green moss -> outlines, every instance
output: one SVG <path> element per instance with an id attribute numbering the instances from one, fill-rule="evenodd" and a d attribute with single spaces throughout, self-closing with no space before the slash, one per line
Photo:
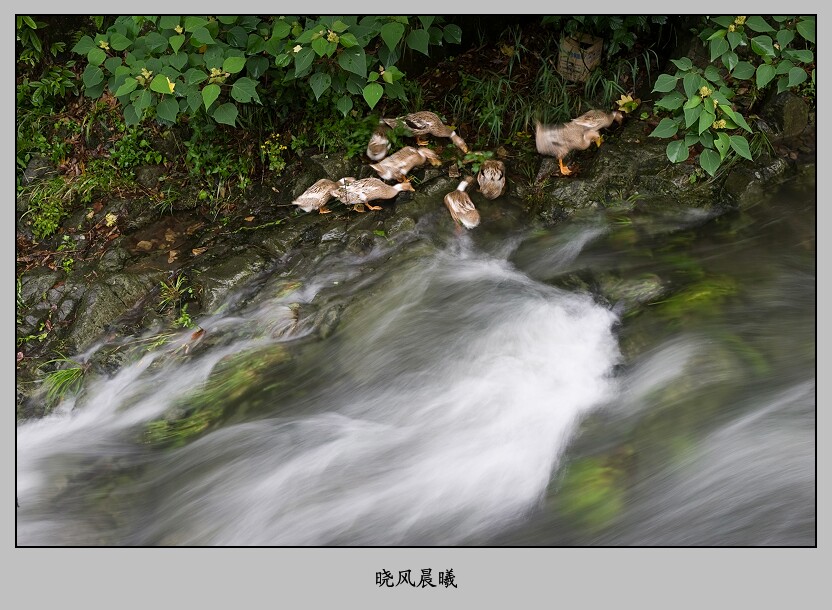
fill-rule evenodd
<path id="1" fill-rule="evenodd" d="M 593 532 L 598 532 L 613 523 L 623 510 L 625 502 L 625 491 L 621 481 L 624 471 L 610 464 L 607 460 L 599 458 L 585 458 L 568 465 L 559 494 L 559 505 L 561 513 L 578 527 Z"/>

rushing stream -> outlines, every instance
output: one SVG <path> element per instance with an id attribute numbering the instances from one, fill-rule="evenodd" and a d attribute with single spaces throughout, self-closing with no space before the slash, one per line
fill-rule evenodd
<path id="1" fill-rule="evenodd" d="M 185 330 L 161 340 L 149 335 L 120 346 L 132 356 L 114 376 L 90 376 L 80 397 L 65 399 L 50 416 L 17 425 L 17 543 L 25 545 L 814 545 L 815 535 L 815 192 L 788 184 L 746 211 L 716 217 L 700 210 L 670 210 L 642 201 L 618 203 L 549 228 L 536 227 L 513 201 L 485 203 L 481 227 L 463 235 L 431 232 L 422 226 L 361 256 L 338 248 L 295 271 L 267 272 L 234 293 L 218 313 L 197 319 L 204 336 Z"/>

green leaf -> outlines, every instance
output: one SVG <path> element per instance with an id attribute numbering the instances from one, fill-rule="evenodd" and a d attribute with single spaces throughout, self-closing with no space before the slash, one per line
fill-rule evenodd
<path id="1" fill-rule="evenodd" d="M 775 76 L 775 69 L 772 65 L 763 63 L 758 66 L 756 73 L 756 84 L 759 89 L 764 88 Z"/>
<path id="2" fill-rule="evenodd" d="M 221 91 L 220 87 L 216 83 L 212 83 L 206 86 L 201 90 L 202 97 L 206 110 L 210 109 L 209 108 L 219 96 Z"/>
<path id="3" fill-rule="evenodd" d="M 310 77 L 309 82 L 317 100 L 319 100 L 321 95 L 331 86 L 331 78 L 329 74 L 317 72 Z"/>
<path id="4" fill-rule="evenodd" d="M 754 66 L 750 63 L 745 61 L 741 61 L 737 63 L 737 64 L 732 73 L 733 77 L 738 79 L 747 80 L 751 78 L 755 74 L 755 70 Z"/>
<path id="5" fill-rule="evenodd" d="M 250 78 L 246 77 L 239 77 L 234 83 L 231 90 L 231 97 L 242 103 L 247 103 L 254 99 L 257 103 L 261 103 L 259 97 L 256 91 L 256 82 Z"/>
<path id="6" fill-rule="evenodd" d="M 427 31 L 423 29 L 416 29 L 411 31 L 407 38 L 407 45 L 412 49 L 420 52 L 425 55 L 429 55 L 428 49 L 430 37 Z"/>
<path id="7" fill-rule="evenodd" d="M 693 109 L 702 104 L 702 98 L 698 95 L 694 95 L 686 101 L 684 105 L 684 109 Z"/>
<path id="8" fill-rule="evenodd" d="M 107 57 L 106 53 L 100 48 L 95 47 L 90 50 L 87 55 L 88 60 L 89 64 L 97 66 L 103 63 Z"/>
<path id="9" fill-rule="evenodd" d="M 296 44 L 307 44 L 311 43 L 313 39 L 320 37 L 321 29 L 319 26 L 315 26 L 314 28 L 303 31 L 296 39 Z"/>
<path id="10" fill-rule="evenodd" d="M 712 111 L 705 107 L 699 117 L 698 130 L 697 132 L 700 136 L 705 130 L 709 129 L 715 120 L 715 115 Z"/>
<path id="11" fill-rule="evenodd" d="M 252 78 L 257 79 L 268 70 L 269 62 L 267 58 L 262 56 L 252 56 L 247 59 L 246 64 L 248 73 Z"/>
<path id="12" fill-rule="evenodd" d="M 698 121 L 701 114 L 703 110 L 703 106 L 701 104 L 690 108 L 684 108 L 685 128 L 688 128 Z M 697 97 L 694 99 L 702 99 Z"/>
<path id="13" fill-rule="evenodd" d="M 750 150 L 748 142 L 744 136 L 738 135 L 732 135 L 730 138 L 730 145 L 739 155 L 749 160 L 753 160 Z"/>
<path id="14" fill-rule="evenodd" d="M 718 39 L 725 38 L 726 34 L 727 34 L 728 30 L 724 29 L 718 29 L 705 40 L 710 41 Z"/>
<path id="15" fill-rule="evenodd" d="M 350 26 L 339 20 L 336 20 L 333 24 L 331 28 L 334 32 L 339 34 L 343 32 L 349 28 Z"/>
<path id="16" fill-rule="evenodd" d="M 663 118 L 660 122 L 654 130 L 654 131 L 649 134 L 649 137 L 668 138 L 676 134 L 678 130 L 678 126 L 676 122 L 668 118 Z"/>
<path id="17" fill-rule="evenodd" d="M 689 155 L 689 149 L 682 140 L 671 141 L 667 146 L 666 151 L 668 159 L 673 163 L 679 163 L 688 159 Z"/>
<path id="18" fill-rule="evenodd" d="M 126 79 L 124 83 L 118 88 L 114 95 L 117 97 L 120 97 L 129 93 L 130 93 L 136 89 L 138 85 L 138 81 L 134 78 L 131 77 Z"/>
<path id="19" fill-rule="evenodd" d="M 678 77 L 665 74 L 660 74 L 656 82 L 652 91 L 666 93 L 671 91 L 675 89 Z"/>
<path id="20" fill-rule="evenodd" d="M 296 78 L 303 75 L 309 68 L 315 58 L 315 53 L 311 48 L 305 47 L 300 50 L 295 56 L 295 76 Z"/>
<path id="21" fill-rule="evenodd" d="M 152 80 L 150 85 L 150 89 L 155 92 L 165 95 L 170 95 L 171 93 L 168 83 L 168 77 L 162 74 L 157 74 Z"/>
<path id="22" fill-rule="evenodd" d="M 151 106 L 153 101 L 153 97 L 150 91 L 146 90 L 142 90 L 133 102 L 133 103 L 140 116 L 144 110 Z"/>
<path id="23" fill-rule="evenodd" d="M 258 55 L 265 51 L 266 42 L 262 36 L 255 34 L 250 34 L 247 39 L 246 48 L 246 54 L 249 56 Z"/>
<path id="24" fill-rule="evenodd" d="M 736 32 L 731 32 L 729 31 L 727 35 L 727 39 L 730 45 L 732 52 L 737 46 L 741 45 L 743 41 L 743 37 L 740 33 Z"/>
<path id="25" fill-rule="evenodd" d="M 700 155 L 699 161 L 700 165 L 712 178 L 721 163 L 720 155 L 715 151 L 708 149 L 704 149 Z"/>
<path id="26" fill-rule="evenodd" d="M 166 15 L 161 17 L 159 23 L 159 29 L 163 30 L 174 29 L 180 24 L 180 16 L 175 16 Z"/>
<path id="27" fill-rule="evenodd" d="M 341 112 L 344 117 L 348 116 L 347 115 L 353 107 L 353 102 L 350 96 L 344 95 L 338 100 L 336 104 L 336 108 Z"/>
<path id="28" fill-rule="evenodd" d="M 248 41 L 248 33 L 244 27 L 236 26 L 227 32 L 226 37 L 226 42 L 230 45 L 239 49 L 242 49 L 246 48 Z"/>
<path id="29" fill-rule="evenodd" d="M 291 61 L 291 57 L 287 54 L 283 53 L 276 56 L 275 59 L 275 66 L 282 68 L 287 66 Z"/>
<path id="30" fill-rule="evenodd" d="M 765 59 L 769 59 L 775 56 L 772 39 L 766 35 L 762 35 L 751 39 L 751 47 L 754 52 Z"/>
<path id="31" fill-rule="evenodd" d="M 710 41 L 710 61 L 712 62 L 719 57 L 724 53 L 730 50 L 728 42 L 723 38 L 719 38 Z"/>
<path id="32" fill-rule="evenodd" d="M 345 70 L 353 73 L 365 79 L 367 75 L 366 56 L 363 47 L 357 46 L 345 49 L 338 55 L 338 64 Z"/>
<path id="33" fill-rule="evenodd" d="M 199 27 L 194 30 L 192 34 L 192 38 L 201 44 L 210 45 L 214 44 L 214 40 L 208 30 L 204 27 Z"/>
<path id="34" fill-rule="evenodd" d="M 812 43 L 816 43 L 816 23 L 814 19 L 804 19 L 797 23 L 796 28 L 803 38 Z"/>
<path id="35" fill-rule="evenodd" d="M 728 98 L 720 91 L 714 91 L 710 96 L 714 101 L 716 103 L 723 105 L 730 105 Z"/>
<path id="36" fill-rule="evenodd" d="M 723 105 L 718 106 L 728 118 L 729 118 L 740 127 L 751 133 L 752 131 L 745 120 L 740 113 L 736 112 L 729 106 Z"/>
<path id="37" fill-rule="evenodd" d="M 798 85 L 806 81 L 808 77 L 806 72 L 803 68 L 795 67 L 790 69 L 788 73 L 788 85 L 790 88 Z"/>
<path id="38" fill-rule="evenodd" d="M 728 16 L 720 16 L 716 17 L 713 17 L 710 19 L 719 25 L 724 28 L 728 28 L 732 24 L 734 23 L 734 17 Z"/>
<path id="39" fill-rule="evenodd" d="M 88 36 L 83 36 L 75 45 L 72 49 L 72 52 L 81 55 L 87 55 L 91 49 L 96 48 L 96 46 L 92 38 Z"/>
<path id="40" fill-rule="evenodd" d="M 345 48 L 350 48 L 356 46 L 359 44 L 354 34 L 346 32 L 340 36 L 340 44 Z"/>
<path id="41" fill-rule="evenodd" d="M 395 51 L 396 47 L 404 35 L 405 27 L 400 23 L 390 22 L 392 23 L 387 23 L 381 27 L 381 36 L 387 46 L 391 51 Z"/>
<path id="42" fill-rule="evenodd" d="M 704 73 L 704 77 L 709 81 L 718 85 L 720 84 L 724 84 L 724 82 L 717 67 L 713 65 L 708 65 L 705 69 Z"/>
<path id="43" fill-rule="evenodd" d="M 749 16 L 746 20 L 745 25 L 755 32 L 770 32 L 775 31 L 762 17 L 758 16 Z"/>
<path id="44" fill-rule="evenodd" d="M 200 17 L 191 16 L 185 18 L 184 27 L 185 31 L 189 32 L 193 32 L 204 26 L 209 22 L 205 19 Z"/>
<path id="45" fill-rule="evenodd" d="M 443 29 L 443 37 L 446 42 L 454 44 L 461 44 L 462 40 L 462 30 L 458 25 L 454 24 L 446 24 Z"/>
<path id="46" fill-rule="evenodd" d="M 228 57 L 224 60 L 222 68 L 223 72 L 227 72 L 233 74 L 239 73 L 245 66 L 245 57 Z"/>
<path id="47" fill-rule="evenodd" d="M 166 97 L 157 105 L 156 110 L 157 117 L 168 121 L 175 124 L 179 109 L 179 105 L 175 98 L 171 97 Z"/>
<path id="48" fill-rule="evenodd" d="M 777 90 L 778 94 L 785 91 L 789 88 L 788 81 L 788 76 L 784 76 L 779 78 L 777 84 L 778 88 Z"/>
<path id="49" fill-rule="evenodd" d="M 722 55 L 722 59 L 724 65 L 729 72 L 730 73 L 736 66 L 739 60 L 737 54 L 731 51 Z"/>
<path id="50" fill-rule="evenodd" d="M 187 98 L 187 103 L 191 113 L 195 113 L 203 103 L 203 99 L 201 94 L 199 90 L 195 90 L 188 93 Z"/>
<path id="51" fill-rule="evenodd" d="M 105 67 L 111 74 L 115 74 L 117 69 L 122 65 L 121 62 L 122 62 L 121 57 L 109 57 L 104 63 Z"/>
<path id="52" fill-rule="evenodd" d="M 780 45 L 781 51 L 783 50 L 791 43 L 794 38 L 794 33 L 790 30 L 784 29 L 777 32 L 776 37 L 777 43 Z"/>
<path id="53" fill-rule="evenodd" d="M 685 145 L 689 147 L 700 142 L 700 137 L 696 134 L 690 132 L 685 134 L 685 138 L 684 139 Z"/>
<path id="54" fill-rule="evenodd" d="M 157 32 L 151 32 L 143 38 L 147 48 L 154 53 L 163 53 L 168 48 L 169 44 L 168 39 Z M 136 52 L 139 52 L 139 49 L 135 49 Z M 142 42 L 140 38 L 138 42 Z"/>
<path id="55" fill-rule="evenodd" d="M 655 103 L 655 106 L 671 111 L 680 108 L 685 101 L 686 98 L 679 91 L 673 91 Z"/>
<path id="56" fill-rule="evenodd" d="M 104 90 L 106 83 L 103 81 L 96 85 L 89 87 L 85 88 L 84 94 L 88 97 L 93 99 L 97 98 L 101 96 Z"/>
<path id="57" fill-rule="evenodd" d="M 714 140 L 714 144 L 716 148 L 720 155 L 720 159 L 723 161 L 728 151 L 731 147 L 730 140 L 729 136 L 723 132 L 719 132 L 717 139 Z"/>
<path id="58" fill-rule="evenodd" d="M 86 88 L 90 88 L 103 82 L 104 78 L 104 73 L 99 67 L 89 64 L 85 69 L 82 76 L 83 81 Z"/>
<path id="59" fill-rule="evenodd" d="M 431 25 L 433 22 L 435 17 L 433 16 L 418 16 L 418 18 L 423 28 L 427 30 Z"/>
<path id="60" fill-rule="evenodd" d="M 216 109 L 212 115 L 215 121 L 222 124 L 226 124 L 233 127 L 236 123 L 236 119 L 238 115 L 238 111 L 235 105 L 229 102 L 221 105 Z"/>
<path id="61" fill-rule="evenodd" d="M 696 95 L 702 83 L 702 78 L 698 73 L 690 72 L 683 77 L 683 88 L 687 97 L 690 98 Z"/>
<path id="62" fill-rule="evenodd" d="M 688 57 L 684 57 L 679 59 L 671 59 L 670 61 L 680 70 L 685 71 L 690 70 L 693 64 L 691 59 L 687 58 Z"/>
<path id="63" fill-rule="evenodd" d="M 810 63 L 814 61 L 814 53 L 810 50 L 803 49 L 799 50 L 789 50 L 786 52 L 788 56 L 794 59 L 803 63 Z"/>
<path id="64" fill-rule="evenodd" d="M 133 104 L 127 104 L 124 108 L 124 117 L 126 126 L 131 126 L 138 125 L 140 121 L 140 115 Z"/>
<path id="65" fill-rule="evenodd" d="M 119 32 L 115 32 L 110 35 L 109 44 L 112 49 L 116 51 L 120 52 L 130 47 L 134 43 L 128 38 Z"/>
<path id="66" fill-rule="evenodd" d="M 186 84 L 190 85 L 197 84 L 204 81 L 208 79 L 208 75 L 202 70 L 195 68 L 190 68 L 185 74 L 185 80 Z"/>
<path id="67" fill-rule="evenodd" d="M 311 47 L 316 53 L 319 57 L 323 57 L 327 52 L 328 42 L 325 38 L 321 37 L 316 39 L 311 42 Z"/>
<path id="68" fill-rule="evenodd" d="M 174 35 L 169 38 L 169 43 L 174 53 L 177 53 L 185 41 L 185 35 Z"/>
<path id="69" fill-rule="evenodd" d="M 363 90 L 363 97 L 371 109 L 375 107 L 375 106 L 383 95 L 383 87 L 377 83 L 368 83 Z"/>
<path id="70" fill-rule="evenodd" d="M 228 25 L 234 24 L 237 20 L 239 16 L 217 16 L 218 21 L 223 24 Z"/>
<path id="71" fill-rule="evenodd" d="M 713 134 L 710 130 L 706 130 L 699 136 L 699 140 L 703 147 L 707 149 L 714 149 L 714 138 Z"/>
<path id="72" fill-rule="evenodd" d="M 783 60 L 777 63 L 776 70 L 776 75 L 782 75 L 787 74 L 794 66 L 793 62 L 789 60 Z"/>

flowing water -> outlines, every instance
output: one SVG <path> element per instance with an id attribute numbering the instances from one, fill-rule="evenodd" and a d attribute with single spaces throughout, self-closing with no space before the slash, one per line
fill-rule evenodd
<path id="1" fill-rule="evenodd" d="M 814 545 L 815 536 L 815 192 L 788 184 L 746 211 L 717 216 L 698 210 L 669 210 L 645 201 L 618 203 L 546 229 L 533 224 L 514 201 L 484 204 L 482 227 L 464 235 L 432 230 L 428 222 L 359 256 L 337 247 L 297 270 L 270 270 L 234 294 L 219 313 L 196 320 L 205 334 L 182 331 L 156 346 L 152 335 L 118 347 L 132 356 L 115 375 L 89 377 L 81 396 L 66 399 L 47 418 L 20 423 L 17 430 L 18 545 L 640 545 Z"/>

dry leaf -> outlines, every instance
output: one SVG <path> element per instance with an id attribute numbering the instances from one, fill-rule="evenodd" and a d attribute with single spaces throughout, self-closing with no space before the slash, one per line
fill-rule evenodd
<path id="1" fill-rule="evenodd" d="M 192 249 L 192 254 L 195 256 L 201 255 L 203 253 L 208 249 L 207 247 L 203 247 L 201 248 L 196 248 Z"/>
<path id="2" fill-rule="evenodd" d="M 165 240 L 168 242 L 172 242 L 174 241 L 176 237 L 176 233 L 171 229 L 167 229 L 165 233 Z"/>
<path id="3" fill-rule="evenodd" d="M 151 250 L 153 246 L 152 242 L 144 240 L 143 241 L 139 241 L 136 246 L 137 249 L 147 251 Z"/>
<path id="4" fill-rule="evenodd" d="M 247 216 L 249 217 L 245 217 L 244 221 L 245 219 L 248 223 L 249 222 L 253 221 L 255 217 L 253 216 Z"/>
<path id="5" fill-rule="evenodd" d="M 178 255 L 178 251 L 174 250 L 169 251 L 168 264 L 172 263 L 176 260 Z"/>

